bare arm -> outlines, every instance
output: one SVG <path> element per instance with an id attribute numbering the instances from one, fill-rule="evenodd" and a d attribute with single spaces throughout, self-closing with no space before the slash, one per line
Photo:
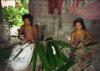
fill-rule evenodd
<path id="1" fill-rule="evenodd" d="M 75 47 L 74 41 L 75 43 L 74 39 L 75 33 L 73 31 L 71 34 L 71 46 L 74 47 Z"/>
<path id="2" fill-rule="evenodd" d="M 75 47 L 75 33 L 73 31 L 71 34 L 71 45 L 74 49 Z M 75 52 L 71 51 L 69 54 L 70 59 L 71 58 L 75 57 Z"/>
<path id="3" fill-rule="evenodd" d="M 92 41 L 93 41 L 93 37 L 91 33 L 89 31 L 85 31 L 86 36 L 87 40 Z"/>
<path id="4" fill-rule="evenodd" d="M 21 26 L 21 27 L 18 31 L 18 37 L 20 38 L 22 37 L 20 37 L 23 31 L 23 26 Z"/>

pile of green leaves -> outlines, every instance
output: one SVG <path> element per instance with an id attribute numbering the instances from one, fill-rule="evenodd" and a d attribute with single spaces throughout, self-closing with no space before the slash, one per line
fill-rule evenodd
<path id="1" fill-rule="evenodd" d="M 71 45 L 63 41 L 59 40 L 53 40 L 52 38 L 48 38 L 50 39 L 46 40 L 46 45 L 43 44 L 45 43 L 41 42 L 36 43 L 36 44 L 33 55 L 31 64 L 32 64 L 33 71 L 36 71 L 35 67 L 36 69 L 37 57 L 38 55 L 41 61 L 41 64 L 44 70 L 47 71 L 68 71 L 70 67 L 71 68 L 76 62 L 76 59 L 77 55 L 74 55 L 76 56 L 72 58 L 68 57 L 70 55 L 66 55 L 63 51 L 62 53 L 62 50 L 69 49 L 69 51 L 74 53 L 75 52 L 77 51 L 77 48 L 72 48 Z M 88 45 L 87 43 L 88 47 L 86 49 L 89 47 L 94 45 L 95 44 L 90 44 Z M 54 54 L 53 47 L 55 51 L 55 52 Z M 91 63 L 89 63 L 87 64 L 91 65 Z M 84 70 L 83 68 L 82 71 Z"/>
<path id="2" fill-rule="evenodd" d="M 67 43 L 63 41 L 57 40 L 53 40 L 52 38 L 48 38 L 45 42 L 45 45 L 43 40 L 43 42 L 40 42 L 42 41 L 36 42 L 32 58 L 30 63 L 32 66 L 32 71 L 36 71 L 36 65 L 38 61 L 38 56 L 39 56 L 41 63 L 42 66 L 45 71 L 68 71 L 69 69 L 70 68 L 76 63 L 75 58 L 76 57 L 72 58 L 69 58 L 68 55 L 66 55 L 63 51 L 62 53 L 63 48 L 65 51 L 65 48 L 70 50 L 71 52 L 75 52 L 77 49 L 71 47 L 70 44 Z M 0 61 L 2 61 L 9 58 L 9 57 L 11 53 L 11 49 L 9 48 L 3 48 L 5 49 L 0 49 Z M 23 51 L 22 49 L 20 53 L 17 53 L 19 54 L 14 57 L 16 57 Z M 89 46 L 93 45 L 92 46 L 95 44 L 92 44 L 90 45 Z"/>
<path id="3" fill-rule="evenodd" d="M 23 0 L 22 4 L 23 5 L 19 7 L 21 8 L 17 7 L 13 8 L 15 7 L 9 7 L 11 6 L 3 8 L 2 11 L 2 12 L 4 15 L 5 20 L 12 26 L 12 25 L 21 26 L 22 24 L 22 15 L 26 13 L 30 13 L 28 11 L 28 0 L 27 1 L 25 0 L 26 1 Z"/>
<path id="4" fill-rule="evenodd" d="M 36 65 L 38 61 L 37 57 L 39 56 L 41 63 L 42 66 L 45 71 L 66 71 L 72 66 L 75 64 L 74 58 L 72 59 L 67 56 L 62 51 L 62 49 L 66 48 L 70 48 L 71 50 L 71 46 L 69 44 L 62 41 L 58 41 L 51 39 L 49 39 L 45 41 L 46 44 L 44 46 L 44 42 L 43 42 L 39 41 L 41 42 L 36 42 L 35 48 L 33 54 L 30 64 L 32 64 L 32 67 L 33 71 L 36 71 Z M 11 49 L 10 48 L 6 48 L 4 49 L 0 49 L 0 61 L 4 61 L 4 60 L 9 58 L 11 53 Z M 22 49 L 21 51 L 17 56 L 23 51 Z M 54 50 L 52 49 L 54 48 Z M 55 54 L 54 52 L 55 50 Z M 53 45 L 53 48 L 52 47 Z"/>
<path id="5" fill-rule="evenodd" d="M 69 48 L 71 50 L 72 49 L 70 45 L 69 44 L 62 41 L 58 41 L 51 39 L 46 41 L 46 46 L 43 46 L 45 45 L 41 42 L 36 43 L 36 45 L 33 55 L 31 64 L 32 64 L 33 71 L 36 71 L 35 67 L 36 69 L 37 58 L 38 54 L 41 61 L 41 64 L 44 70 L 47 71 L 66 71 L 75 64 L 75 58 L 72 59 L 67 56 L 66 57 L 66 53 L 65 55 L 61 50 L 65 48 Z M 52 48 L 52 46 L 55 50 L 55 54 L 54 52 Z"/>

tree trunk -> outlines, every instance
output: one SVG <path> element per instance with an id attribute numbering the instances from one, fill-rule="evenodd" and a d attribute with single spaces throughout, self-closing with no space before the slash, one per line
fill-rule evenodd
<path id="1" fill-rule="evenodd" d="M 1 0 L 0 1 L 0 8 L 2 8 Z"/>

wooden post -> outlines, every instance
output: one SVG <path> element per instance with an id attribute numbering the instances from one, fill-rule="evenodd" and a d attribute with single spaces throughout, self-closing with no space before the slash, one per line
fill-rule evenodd
<path id="1" fill-rule="evenodd" d="M 2 7 L 1 0 L 0 1 L 0 10 Z"/>

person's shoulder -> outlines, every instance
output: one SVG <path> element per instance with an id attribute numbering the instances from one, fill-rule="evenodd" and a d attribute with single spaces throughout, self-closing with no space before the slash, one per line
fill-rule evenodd
<path id="1" fill-rule="evenodd" d="M 20 28 L 24 28 L 24 24 L 23 26 L 22 24 Z"/>
<path id="2" fill-rule="evenodd" d="M 32 26 L 32 29 L 35 30 L 36 30 L 36 26 Z"/>
<path id="3" fill-rule="evenodd" d="M 85 34 L 90 33 L 88 30 L 84 30 Z"/>
<path id="4" fill-rule="evenodd" d="M 32 26 L 33 30 L 35 27 L 36 26 Z"/>
<path id="5" fill-rule="evenodd" d="M 77 32 L 73 31 L 72 30 L 71 35 L 75 35 L 75 33 Z"/>
<path id="6" fill-rule="evenodd" d="M 24 25 L 21 25 L 20 30 L 24 29 Z"/>

